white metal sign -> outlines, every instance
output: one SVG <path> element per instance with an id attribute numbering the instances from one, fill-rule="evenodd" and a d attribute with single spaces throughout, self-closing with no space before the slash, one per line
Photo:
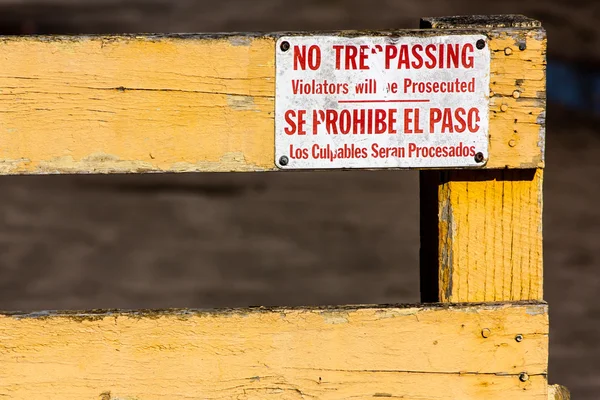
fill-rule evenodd
<path id="1" fill-rule="evenodd" d="M 373 37 L 295 36 L 283 37 L 278 40 L 276 51 L 276 103 L 275 124 L 276 166 L 288 169 L 355 168 L 433 168 L 482 166 L 488 158 L 490 53 L 485 35 L 453 35 L 426 37 Z"/>

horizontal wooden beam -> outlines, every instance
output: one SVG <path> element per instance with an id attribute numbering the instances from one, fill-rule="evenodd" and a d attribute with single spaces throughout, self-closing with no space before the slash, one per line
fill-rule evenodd
<path id="1" fill-rule="evenodd" d="M 51 398 L 70 399 L 228 399 L 303 398 L 336 399 L 385 397 L 411 399 L 467 400 L 472 399 L 516 399 L 547 400 L 548 317 L 546 304 L 537 303 L 508 304 L 314 308 L 310 309 L 264 308 L 207 312 L 186 310 L 167 311 L 10 314 L 0 315 L 0 396 L 15 399 Z"/>
<path id="2" fill-rule="evenodd" d="M 274 171 L 275 43 L 279 35 L 233 34 L 229 35 L 105 36 L 58 36 L 2 37 L 0 44 L 0 174 L 225 171 Z M 534 168 L 543 166 L 545 99 L 545 32 L 538 26 L 497 29 L 481 28 L 443 30 L 438 29 L 385 32 L 342 32 L 335 35 L 372 35 L 421 36 L 482 33 L 488 36 L 491 53 L 489 160 L 484 168 Z"/>

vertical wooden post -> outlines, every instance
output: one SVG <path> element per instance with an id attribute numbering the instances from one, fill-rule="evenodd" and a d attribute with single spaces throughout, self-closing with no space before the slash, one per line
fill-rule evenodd
<path id="1" fill-rule="evenodd" d="M 490 49 L 492 53 L 492 71 L 503 71 L 506 77 L 498 80 L 493 74 L 490 84 L 490 162 L 501 167 L 503 162 L 500 147 L 504 146 L 508 151 L 523 155 L 525 143 L 537 143 L 540 155 L 534 168 L 529 165 L 519 169 L 432 171 L 420 171 L 421 217 L 421 296 L 423 302 L 471 302 L 537 300 L 543 299 L 542 224 L 542 200 L 545 94 L 545 35 L 538 22 L 519 16 L 422 19 L 421 28 L 513 28 L 507 35 L 514 40 L 490 38 Z M 542 61 L 537 63 L 523 53 L 526 49 L 540 56 Z M 530 107 L 537 107 L 541 112 L 536 116 Z M 522 124 L 528 116 L 529 122 Z"/>
<path id="2" fill-rule="evenodd" d="M 423 301 L 462 302 L 542 300 L 542 169 L 532 170 L 421 172 L 421 229 L 421 249 L 422 293 Z"/>

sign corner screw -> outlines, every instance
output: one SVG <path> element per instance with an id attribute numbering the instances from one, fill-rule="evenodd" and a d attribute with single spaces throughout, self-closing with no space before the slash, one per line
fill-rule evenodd
<path id="1" fill-rule="evenodd" d="M 283 52 L 287 52 L 290 48 L 290 43 L 288 41 L 284 41 L 280 43 L 280 48 Z"/>
<path id="2" fill-rule="evenodd" d="M 284 166 L 288 165 L 289 161 L 288 157 L 286 156 L 281 156 L 279 160 L 279 164 L 282 166 Z"/>
<path id="3" fill-rule="evenodd" d="M 481 50 L 482 49 L 485 47 L 485 40 L 481 39 L 480 39 L 478 40 L 477 40 L 476 44 L 476 48 Z"/>
<path id="4" fill-rule="evenodd" d="M 482 152 L 478 152 L 475 156 L 475 161 L 478 163 L 480 163 L 484 161 L 484 156 Z"/>

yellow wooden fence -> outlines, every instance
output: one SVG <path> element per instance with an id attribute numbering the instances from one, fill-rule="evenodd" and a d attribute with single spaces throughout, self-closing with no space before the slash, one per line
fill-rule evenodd
<path id="1" fill-rule="evenodd" d="M 507 399 L 540 400 L 568 398 L 565 389 L 548 385 L 548 309 L 543 301 L 542 218 L 542 188 L 544 163 L 546 35 L 539 22 L 520 16 L 423 18 L 420 30 L 367 33 L 373 35 L 420 36 L 474 34 L 487 35 L 491 57 L 489 158 L 484 168 L 421 172 L 421 288 L 423 305 L 239 309 L 231 310 L 107 311 L 44 313 L 5 313 L 0 316 L 0 397 L 10 399 L 99 399 L 103 400 L 216 399 L 359 399 L 388 398 L 420 400 Z M 274 171 L 275 43 L 280 34 L 65 36 L 0 37 L 0 174 Z M 342 36 L 362 33 L 336 32 Z"/>

